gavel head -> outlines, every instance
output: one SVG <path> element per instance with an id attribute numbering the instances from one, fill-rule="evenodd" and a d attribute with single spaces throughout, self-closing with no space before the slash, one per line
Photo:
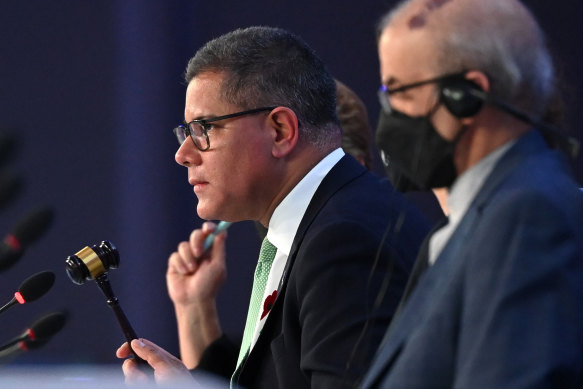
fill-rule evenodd
<path id="1" fill-rule="evenodd" d="M 119 253 L 113 244 L 108 241 L 102 241 L 99 245 L 87 246 L 75 254 L 67 257 L 66 262 L 66 271 L 70 279 L 75 283 L 80 285 L 84 283 L 88 280 L 92 280 L 105 273 L 110 269 L 116 269 L 119 265 Z"/>

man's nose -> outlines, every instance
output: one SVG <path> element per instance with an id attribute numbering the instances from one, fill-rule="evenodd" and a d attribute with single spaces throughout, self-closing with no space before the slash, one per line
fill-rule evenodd
<path id="1" fill-rule="evenodd" d="M 187 138 L 180 146 L 175 155 L 175 159 L 178 164 L 186 167 L 200 164 L 200 152 L 194 144 L 193 140 Z"/>

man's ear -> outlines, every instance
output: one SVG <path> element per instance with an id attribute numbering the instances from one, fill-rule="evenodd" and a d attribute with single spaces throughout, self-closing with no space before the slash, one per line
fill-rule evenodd
<path id="1" fill-rule="evenodd" d="M 286 107 L 276 107 L 269 115 L 270 124 L 272 127 L 274 136 L 272 150 L 272 155 L 276 158 L 281 158 L 287 156 L 297 145 L 299 137 L 299 121 L 294 111 Z"/>
<path id="2" fill-rule="evenodd" d="M 481 71 L 476 70 L 472 70 L 465 73 L 465 78 L 470 81 L 477 85 L 484 93 L 489 93 L 491 89 L 490 81 L 487 75 Z"/>

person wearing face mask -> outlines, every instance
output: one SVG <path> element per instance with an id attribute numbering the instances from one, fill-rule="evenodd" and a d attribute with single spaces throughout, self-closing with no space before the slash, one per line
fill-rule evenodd
<path id="1" fill-rule="evenodd" d="M 382 109 L 376 139 L 387 163 L 394 163 L 422 188 L 448 187 L 449 223 L 432 234 L 417 260 L 416 268 L 396 317 L 391 324 L 360 387 L 368 388 L 580 388 L 583 380 L 583 199 L 562 153 L 551 146 L 576 154 L 579 143 L 540 122 L 555 94 L 553 66 L 542 31 L 530 11 L 517 0 L 410 0 L 402 2 L 382 18 L 378 32 L 378 46 L 382 84 L 380 95 Z"/>

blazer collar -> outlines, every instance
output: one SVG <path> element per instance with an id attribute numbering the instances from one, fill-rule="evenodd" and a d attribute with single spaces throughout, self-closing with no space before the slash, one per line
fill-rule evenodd
<path id="1" fill-rule="evenodd" d="M 331 170 L 321 183 L 314 195 L 301 221 L 293 241 L 288 259 L 279 286 L 278 290 L 284 290 L 285 285 L 299 248 L 307 231 L 322 208 L 333 195 L 344 186 L 353 180 L 367 172 L 368 171 L 352 157 L 346 154 Z"/>

